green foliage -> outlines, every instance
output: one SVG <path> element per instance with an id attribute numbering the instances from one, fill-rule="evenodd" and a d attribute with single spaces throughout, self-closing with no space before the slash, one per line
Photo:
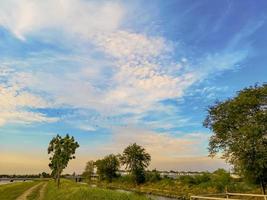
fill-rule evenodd
<path id="1" fill-rule="evenodd" d="M 191 176 L 181 176 L 179 179 L 182 183 L 187 185 L 191 187 L 194 186 L 198 186 L 201 188 L 213 187 L 214 188 L 219 192 L 224 192 L 226 188 L 230 187 L 231 183 L 232 185 L 231 181 L 233 181 L 230 176 L 230 173 L 226 171 L 223 169 L 219 169 L 212 173 L 206 172 L 205 172 L 199 175 Z"/>
<path id="2" fill-rule="evenodd" d="M 42 172 L 40 176 L 43 178 L 50 178 L 51 177 L 50 174 L 46 173 L 47 172 Z"/>
<path id="3" fill-rule="evenodd" d="M 76 150 L 79 146 L 79 145 L 75 140 L 73 136 L 71 138 L 68 134 L 63 138 L 58 135 L 51 140 L 49 144 L 48 150 L 48 154 L 51 154 L 49 166 L 52 171 L 52 176 L 56 178 L 57 180 L 58 186 L 59 188 L 60 180 L 60 176 L 63 170 L 67 167 L 69 160 L 74 159 L 76 159 L 74 155 Z"/>
<path id="4" fill-rule="evenodd" d="M 83 171 L 82 175 L 86 180 L 90 181 L 92 176 L 94 172 L 94 161 L 88 161 L 86 164 L 86 166 L 84 172 Z"/>
<path id="5" fill-rule="evenodd" d="M 154 170 L 146 172 L 145 176 L 146 176 L 145 178 L 147 182 L 156 182 L 161 180 L 162 179 L 159 172 L 155 169 Z"/>
<path id="6" fill-rule="evenodd" d="M 116 180 L 116 181 L 127 184 L 128 183 L 132 183 L 133 181 L 132 176 L 130 175 L 126 175 L 122 176 L 119 176 Z"/>
<path id="7" fill-rule="evenodd" d="M 120 162 L 127 167 L 125 168 L 130 170 L 133 177 L 133 178 L 137 184 L 143 183 L 145 180 L 145 169 L 148 167 L 151 160 L 151 156 L 146 152 L 144 148 L 134 143 L 126 148 L 123 152 L 122 156 L 120 156 Z"/>
<path id="8" fill-rule="evenodd" d="M 214 172 L 213 173 L 211 176 L 211 182 L 213 183 L 217 190 L 221 191 L 222 192 L 226 190 L 230 185 L 231 181 L 230 173 L 225 171 L 224 169 L 219 169 Z"/>
<path id="9" fill-rule="evenodd" d="M 189 176 L 187 175 L 185 176 L 181 176 L 179 179 L 181 182 L 190 186 L 196 184 L 195 178 L 193 176 Z"/>
<path id="10" fill-rule="evenodd" d="M 134 184 L 131 179 L 129 175 L 124 176 L 114 179 L 114 181 L 110 183 L 103 181 L 97 183 L 97 185 L 102 187 L 109 188 L 114 188 L 126 190 L 131 190 L 137 192 L 141 192 L 158 195 L 169 196 L 176 196 L 179 200 L 179 197 L 184 197 L 188 198 L 190 195 L 207 194 L 221 193 L 225 192 L 226 187 L 229 192 L 257 193 L 260 191 L 255 185 L 246 183 L 241 179 L 235 179 L 231 178 L 229 172 L 222 169 L 219 169 L 212 173 L 207 172 L 196 175 L 185 176 L 181 176 L 179 179 L 163 178 L 157 181 L 148 181 L 143 184 L 139 185 Z"/>
<path id="11" fill-rule="evenodd" d="M 113 178 L 117 177 L 117 170 L 118 172 L 120 165 L 119 160 L 116 155 L 111 154 L 101 159 L 96 161 L 95 164 L 97 168 L 97 172 L 99 176 L 100 180 L 106 179 L 107 180 L 111 182 Z"/>
<path id="12" fill-rule="evenodd" d="M 230 163 L 234 165 L 236 171 L 244 175 L 247 179 L 261 183 L 264 194 L 267 181 L 267 85 L 262 86 L 258 86 L 247 88 L 239 92 L 236 97 L 227 100 L 223 102 L 218 102 L 213 106 L 208 109 L 208 115 L 204 122 L 204 125 L 212 130 L 213 134 L 210 139 L 209 146 L 210 155 L 212 156 L 221 151 L 223 155 Z"/>

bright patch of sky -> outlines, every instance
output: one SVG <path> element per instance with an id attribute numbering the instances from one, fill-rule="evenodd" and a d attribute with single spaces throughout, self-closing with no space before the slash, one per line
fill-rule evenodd
<path id="1" fill-rule="evenodd" d="M 47 144 L 53 135 L 68 133 L 75 136 L 81 145 L 77 158 L 77 167 L 69 170 L 81 170 L 87 158 L 97 158 L 110 153 L 118 153 L 130 143 L 136 142 L 146 147 L 152 155 L 152 166 L 161 169 L 188 169 L 197 170 L 212 169 L 226 166 L 217 160 L 211 161 L 206 158 L 208 138 L 212 133 L 202 126 L 207 107 L 217 100 L 221 100 L 234 96 L 235 92 L 245 87 L 266 82 L 267 72 L 267 49 L 266 1 L 260 0 L 256 3 L 248 0 L 242 1 L 210 1 L 170 0 L 136 1 L 122 1 L 50 0 L 44 1 L 22 0 L 2 0 L 0 5 L 0 149 L 2 156 L 15 156 L 22 152 L 27 155 L 34 151 L 45 157 Z M 11 158 L 5 165 L 9 167 L 16 164 Z M 4 172 L 11 172 L 6 168 L 0 169 Z M 37 164 L 38 170 L 46 169 Z M 193 164 L 188 158 L 195 158 Z"/>

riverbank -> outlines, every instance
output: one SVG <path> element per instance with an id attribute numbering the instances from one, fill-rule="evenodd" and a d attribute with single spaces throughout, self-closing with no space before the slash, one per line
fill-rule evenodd
<path id="1" fill-rule="evenodd" d="M 137 185 L 125 178 L 119 178 L 115 179 L 111 182 L 103 181 L 94 181 L 89 184 L 95 184 L 97 187 L 118 190 L 130 191 L 144 194 L 156 195 L 173 198 L 180 199 L 189 199 L 193 195 L 213 194 L 224 193 L 227 187 L 228 191 L 234 192 L 253 193 L 261 194 L 260 188 L 255 185 L 249 184 L 243 181 L 230 179 L 227 183 L 224 179 L 220 180 L 216 179 L 208 179 L 204 176 L 199 177 L 188 177 L 180 179 L 163 179 L 158 181 L 152 182 L 147 182 L 141 185 Z M 193 182 L 193 178 L 197 178 L 197 181 Z"/>
<path id="2" fill-rule="evenodd" d="M 147 184 L 137 185 L 129 183 L 123 183 L 115 181 L 111 183 L 106 182 L 102 181 L 103 182 L 94 182 L 93 184 L 97 185 L 96 186 L 96 187 L 115 190 L 120 190 L 133 192 L 143 194 L 153 195 L 165 197 L 169 198 L 182 199 L 189 199 L 190 196 L 194 194 L 198 194 L 199 193 L 194 193 L 195 190 L 193 191 L 189 188 L 185 186 L 182 187 L 181 185 L 177 186 L 178 185 L 173 185 L 165 184 L 163 187 L 156 184 L 150 184 L 152 183 Z M 210 189 L 209 193 L 214 193 L 215 191 Z M 206 193 L 206 189 L 205 191 L 201 192 L 201 194 Z"/>

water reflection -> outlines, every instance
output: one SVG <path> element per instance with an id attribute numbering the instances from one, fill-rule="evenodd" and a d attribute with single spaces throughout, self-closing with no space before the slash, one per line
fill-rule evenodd
<path id="1" fill-rule="evenodd" d="M 1 179 L 0 184 L 1 185 L 10 184 L 14 183 L 23 182 L 32 182 L 32 180 L 24 180 L 26 181 L 19 180 L 9 181 L 11 180 L 6 180 L 2 181 Z"/>
<path id="2" fill-rule="evenodd" d="M 178 200 L 178 198 L 173 198 L 161 196 L 148 194 L 143 194 L 139 193 L 137 194 L 143 195 L 151 199 L 152 200 Z M 131 191 L 120 189 L 113 189 L 116 191 L 129 194 L 134 193 L 136 193 Z M 94 184 L 89 185 L 94 188 L 95 188 L 98 186 Z"/>

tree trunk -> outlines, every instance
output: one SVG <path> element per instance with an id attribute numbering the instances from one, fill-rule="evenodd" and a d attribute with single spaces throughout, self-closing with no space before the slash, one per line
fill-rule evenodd
<path id="1" fill-rule="evenodd" d="M 59 188 L 60 184 L 60 174 L 58 169 L 57 176 L 57 188 Z"/>
<path id="2" fill-rule="evenodd" d="M 261 177 L 260 183 L 261 181 L 261 186 L 262 192 L 265 196 L 266 194 L 266 185 L 264 181 L 263 181 Z"/>

